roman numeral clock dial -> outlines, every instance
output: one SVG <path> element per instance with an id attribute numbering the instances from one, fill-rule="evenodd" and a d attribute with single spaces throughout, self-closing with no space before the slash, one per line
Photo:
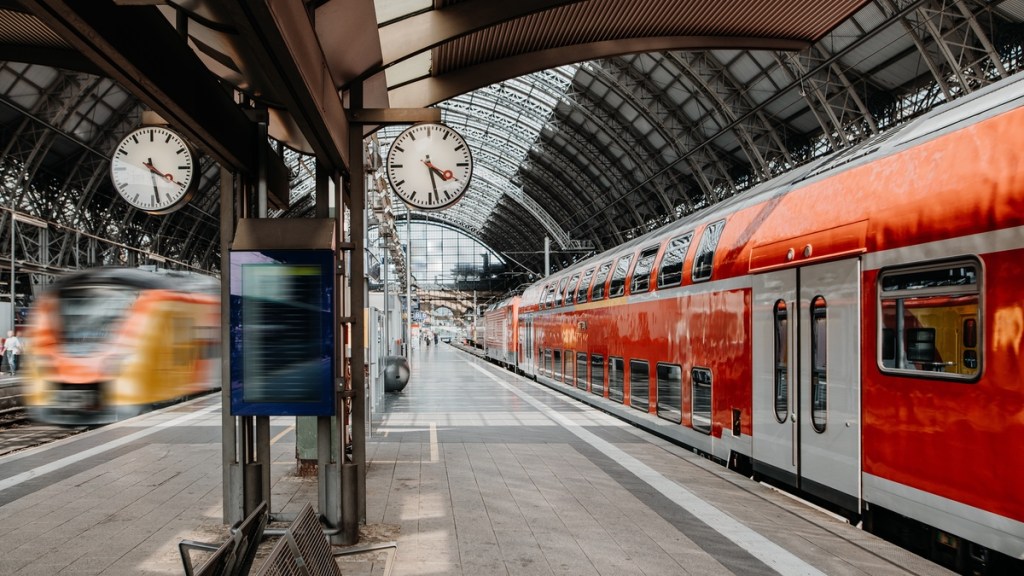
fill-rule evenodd
<path id="1" fill-rule="evenodd" d="M 429 211 L 447 208 L 463 197 L 469 185 L 473 170 L 473 159 L 469 148 L 462 136 L 449 126 L 438 123 L 420 123 L 406 129 L 395 138 L 388 151 L 386 161 L 386 170 L 391 187 L 400 198 L 411 208 Z"/>
<path id="2" fill-rule="evenodd" d="M 164 126 L 144 126 L 131 132 L 117 145 L 112 154 L 110 167 L 112 183 L 119 194 L 125 201 L 136 208 L 152 214 L 167 214 L 184 206 L 194 194 L 198 185 L 196 153 L 178 133 Z"/>

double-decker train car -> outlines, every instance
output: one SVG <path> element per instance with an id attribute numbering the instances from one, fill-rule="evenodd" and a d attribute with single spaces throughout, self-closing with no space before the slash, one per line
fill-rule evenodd
<path id="1" fill-rule="evenodd" d="M 39 296 L 29 317 L 26 408 L 33 419 L 48 423 L 75 425 L 111 423 L 174 401 L 220 387 L 220 313 L 219 282 L 212 278 L 193 274 L 118 268 L 93 268 L 72 273 L 59 279 Z"/>
<path id="2" fill-rule="evenodd" d="M 519 303 L 519 296 L 514 296 L 500 301 L 487 308 L 484 313 L 484 352 L 486 357 L 506 366 L 514 366 L 516 361 L 516 335 L 518 331 L 517 323 Z"/>
<path id="3" fill-rule="evenodd" d="M 1024 573 L 1024 239 L 1024 79 L 1018 76 L 947 105 L 859 146 L 791 172 L 691 216 L 574 265 L 526 289 L 515 310 L 517 332 L 501 350 L 514 349 L 516 369 L 739 470 L 789 488 L 863 522 L 866 529 L 902 542 L 913 550 L 966 573 Z"/>

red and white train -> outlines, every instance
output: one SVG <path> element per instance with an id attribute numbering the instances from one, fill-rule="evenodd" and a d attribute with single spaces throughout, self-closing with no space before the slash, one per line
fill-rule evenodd
<path id="1" fill-rule="evenodd" d="M 1017 77 L 951 103 L 867 143 L 793 171 L 738 196 L 554 274 L 486 312 L 486 356 L 740 470 L 796 490 L 864 522 L 865 528 L 891 538 L 909 534 L 911 549 L 968 573 L 1024 573 L 1024 206 L 1024 77 Z"/>

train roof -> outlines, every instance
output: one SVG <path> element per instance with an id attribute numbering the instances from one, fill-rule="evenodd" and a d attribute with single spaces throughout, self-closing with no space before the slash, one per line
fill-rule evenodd
<path id="1" fill-rule="evenodd" d="M 71 272 L 56 280 L 47 290 L 56 291 L 82 286 L 113 285 L 131 287 L 140 289 L 171 290 L 181 292 L 197 292 L 213 294 L 219 294 L 220 284 L 217 278 L 196 273 L 142 268 L 96 267 Z"/>
<path id="2" fill-rule="evenodd" d="M 951 132 L 1024 105 L 1024 76 L 1018 75 L 988 86 L 969 95 L 937 107 L 915 119 L 894 127 L 858 144 L 792 169 L 739 194 L 697 211 L 610 249 L 577 262 L 539 281 L 527 289 L 544 286 L 549 283 L 635 250 L 638 246 L 652 244 L 695 230 L 704 224 L 719 220 L 739 210 L 785 194 L 790 191 L 899 152 Z"/>

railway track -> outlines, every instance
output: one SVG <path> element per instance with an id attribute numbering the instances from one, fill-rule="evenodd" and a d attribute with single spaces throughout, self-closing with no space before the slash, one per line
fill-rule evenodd
<path id="1" fill-rule="evenodd" d="M 0 456 L 8 454 L 47 443 L 88 430 L 89 426 L 67 427 L 34 423 L 28 417 L 27 411 L 23 408 L 21 388 L 18 381 L 14 380 L 0 383 Z"/>

